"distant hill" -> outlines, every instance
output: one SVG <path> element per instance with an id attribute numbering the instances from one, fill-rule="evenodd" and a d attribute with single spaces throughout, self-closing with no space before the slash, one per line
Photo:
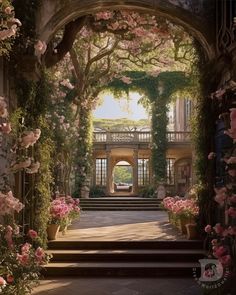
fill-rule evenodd
<path id="1" fill-rule="evenodd" d="M 94 129 L 100 129 L 109 130 L 107 129 L 114 130 L 134 130 L 134 128 L 137 128 L 137 130 L 145 129 L 149 129 L 150 127 L 150 121 L 147 119 L 134 120 L 130 120 L 126 118 L 123 118 L 119 119 L 94 119 L 93 122 Z"/>

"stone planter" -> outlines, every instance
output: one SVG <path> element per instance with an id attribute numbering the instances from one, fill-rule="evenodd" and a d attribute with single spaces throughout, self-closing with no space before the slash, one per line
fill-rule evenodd
<path id="1" fill-rule="evenodd" d="M 60 225 L 56 224 L 50 224 L 49 226 L 48 224 L 47 230 L 48 240 L 56 240 L 60 227 Z"/>
<path id="2" fill-rule="evenodd" d="M 81 198 L 89 199 L 87 198 L 89 198 L 90 188 L 87 186 L 83 186 L 81 189 Z"/>
<path id="3" fill-rule="evenodd" d="M 192 240 L 198 239 L 197 224 L 195 223 L 188 223 L 190 224 L 186 224 L 187 235 L 187 239 Z"/>

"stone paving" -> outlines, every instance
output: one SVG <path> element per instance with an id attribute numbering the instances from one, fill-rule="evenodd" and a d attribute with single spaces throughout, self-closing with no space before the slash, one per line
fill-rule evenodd
<path id="1" fill-rule="evenodd" d="M 65 235 L 60 234 L 59 239 L 62 240 L 87 240 L 85 241 L 111 240 L 115 241 L 122 240 L 174 240 L 186 238 L 180 234 L 175 228 L 168 223 L 168 218 L 166 212 L 162 211 L 83 211 L 80 220 L 74 222 Z"/>
<path id="2" fill-rule="evenodd" d="M 73 224 L 65 235 L 60 234 L 59 240 L 91 240 L 95 241 L 104 240 L 168 240 L 185 239 L 181 234 L 168 223 L 168 218 L 166 212 L 158 211 L 87 211 L 82 213 L 81 219 Z M 39 286 L 34 290 L 33 295 L 126 295 L 201 295 L 202 293 L 194 279 L 168 278 L 59 278 L 61 279 L 42 280 Z"/>
<path id="3" fill-rule="evenodd" d="M 81 278 L 75 279 L 61 278 L 63 279 L 48 280 L 42 281 L 40 286 L 34 291 L 33 295 L 199 295 L 203 294 L 197 283 L 193 279 L 153 278 L 144 279 L 130 278 Z"/>

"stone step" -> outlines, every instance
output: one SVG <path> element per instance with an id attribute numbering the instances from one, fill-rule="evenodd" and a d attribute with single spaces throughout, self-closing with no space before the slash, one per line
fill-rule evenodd
<path id="1" fill-rule="evenodd" d="M 160 207 L 160 204 L 156 203 L 151 204 L 149 203 L 131 204 L 133 203 L 120 204 L 119 202 L 119 204 L 113 203 L 84 203 L 80 204 L 82 206 L 80 207 L 87 206 L 85 207 L 92 206 L 98 206 L 102 207 L 101 206 L 105 207 L 108 206 L 112 207 L 116 206 L 121 207 L 153 207 L 151 206 L 156 207 Z"/>
<path id="2" fill-rule="evenodd" d="M 119 206 L 115 207 L 107 207 L 101 206 L 103 207 L 97 207 L 95 206 L 91 207 L 83 206 L 81 205 L 82 210 L 87 211 L 121 211 L 163 211 L 163 208 L 157 207 L 145 207 L 139 206 L 141 207 L 126 207 L 128 206 L 122 207 Z"/>
<path id="3" fill-rule="evenodd" d="M 115 262 L 81 262 L 79 263 L 73 262 L 65 263 L 67 262 L 59 263 L 54 262 L 47 265 L 43 271 L 43 274 L 46 278 L 51 277 L 63 277 L 67 276 L 74 277 L 78 276 L 80 277 L 84 276 L 89 277 L 112 277 L 110 276 L 123 277 L 131 276 L 140 277 L 193 277 L 193 268 L 199 268 L 199 263 L 187 262 L 129 262 L 125 263 Z"/>
<path id="4" fill-rule="evenodd" d="M 128 250 L 126 249 L 153 250 L 166 249 L 171 250 L 176 249 L 174 250 L 180 249 L 184 250 L 203 249 L 203 242 L 199 240 L 189 240 L 163 241 L 165 240 L 159 241 L 89 241 L 67 240 L 66 241 L 60 240 L 53 241 L 49 241 L 48 246 L 49 250 Z"/>
<path id="5" fill-rule="evenodd" d="M 80 199 L 80 202 L 83 203 L 89 203 L 93 202 L 97 203 L 102 202 L 109 202 L 114 203 L 118 202 L 125 203 L 160 203 L 163 201 L 156 199 L 124 199 L 116 198 L 118 199 L 101 198 L 95 198 L 93 199 Z"/>
<path id="6" fill-rule="evenodd" d="M 104 205 L 108 206 L 106 205 L 115 206 L 126 206 L 124 205 L 131 206 L 137 206 L 135 207 L 144 206 L 163 206 L 159 203 L 120 203 L 116 202 L 118 203 L 108 202 L 96 202 L 98 203 L 92 202 L 87 202 L 83 203 L 80 203 L 81 208 L 82 206 L 93 205 Z"/>
<path id="7" fill-rule="evenodd" d="M 124 262 L 183 262 L 196 262 L 200 259 L 204 257 L 204 250 L 175 249 L 169 250 L 164 249 L 154 250 L 141 250 L 143 249 L 135 250 L 131 249 L 115 250 L 111 250 L 50 250 L 46 252 L 53 255 L 51 261 L 52 262 L 78 262 L 82 261 L 105 262 L 117 262 L 115 261 Z"/>

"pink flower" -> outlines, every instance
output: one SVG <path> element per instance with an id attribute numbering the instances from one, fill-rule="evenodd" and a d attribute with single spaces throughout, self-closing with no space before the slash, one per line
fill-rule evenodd
<path id="1" fill-rule="evenodd" d="M 13 9 L 12 7 L 8 6 L 7 6 L 4 11 L 5 11 L 5 13 L 9 15 L 10 14 L 12 13 Z"/>
<path id="2" fill-rule="evenodd" d="M 211 243 L 213 246 L 217 246 L 218 242 L 217 239 L 213 239 L 211 242 Z"/>
<path id="3" fill-rule="evenodd" d="M 96 16 L 96 20 L 108 20 L 112 18 L 113 16 L 113 12 L 109 11 L 105 11 L 97 13 L 96 12 L 95 18 Z"/>
<path id="4" fill-rule="evenodd" d="M 216 154 L 217 153 L 212 152 L 208 154 L 208 159 L 211 160 L 215 158 Z"/>
<path id="5" fill-rule="evenodd" d="M 6 285 L 7 284 L 3 277 L 0 276 L 0 292 L 2 288 L 3 289 Z"/>
<path id="6" fill-rule="evenodd" d="M 229 200 L 230 200 L 231 203 L 236 203 L 236 195 L 235 194 L 231 196 Z"/>
<path id="7" fill-rule="evenodd" d="M 20 263 L 21 264 L 24 266 L 26 266 L 29 262 L 29 254 L 27 253 L 25 253 L 21 255 L 19 254 L 17 254 L 17 259 Z"/>
<path id="8" fill-rule="evenodd" d="M 211 225 L 207 225 L 205 228 L 205 232 L 207 233 L 211 233 L 212 229 L 212 226 Z"/>
<path id="9" fill-rule="evenodd" d="M 44 250 L 40 247 L 38 247 L 35 252 L 35 255 L 37 262 L 41 264 L 42 263 L 45 256 L 45 254 Z"/>
<path id="10" fill-rule="evenodd" d="M 223 188 L 216 188 L 214 189 L 216 193 L 216 195 L 214 199 L 218 204 L 223 205 L 225 201 L 227 198 L 227 188 L 225 187 L 221 187 Z"/>
<path id="11" fill-rule="evenodd" d="M 0 131 L 2 131 L 2 133 L 7 134 L 9 134 L 10 133 L 12 129 L 11 128 L 11 124 L 9 123 L 2 123 L 2 125 L 0 127 Z"/>
<path id="12" fill-rule="evenodd" d="M 231 256 L 229 255 L 226 255 L 219 257 L 219 260 L 223 266 L 229 266 L 231 263 Z"/>
<path id="13" fill-rule="evenodd" d="M 212 228 L 215 230 L 216 234 L 222 234 L 224 230 L 224 228 L 220 225 L 222 224 L 218 223 Z"/>
<path id="14" fill-rule="evenodd" d="M 26 243 L 22 245 L 21 250 L 21 252 L 24 256 L 24 254 L 28 254 L 32 246 L 31 244 L 27 243 Z"/>
<path id="15" fill-rule="evenodd" d="M 235 164 L 236 162 L 236 157 L 231 157 L 227 160 L 227 164 Z"/>
<path id="16" fill-rule="evenodd" d="M 35 54 L 38 58 L 45 53 L 47 48 L 47 44 L 43 41 L 39 40 L 35 43 L 34 47 L 35 51 Z"/>
<path id="17" fill-rule="evenodd" d="M 236 208 L 232 207 L 231 207 L 226 211 L 229 216 L 233 218 L 236 218 Z"/>
<path id="18" fill-rule="evenodd" d="M 236 235 L 236 226 L 231 227 L 233 226 L 229 226 L 228 231 L 229 235 Z"/>
<path id="19" fill-rule="evenodd" d="M 28 231 L 28 236 L 32 239 L 34 239 L 38 237 L 38 233 L 35 231 L 31 229 L 31 230 Z"/>
<path id="20" fill-rule="evenodd" d="M 9 283 L 10 284 L 14 282 L 14 277 L 11 275 L 7 275 L 7 279 L 6 277 L 7 283 Z"/>
<path id="21" fill-rule="evenodd" d="M 222 256 L 226 253 L 226 248 L 223 246 L 219 246 L 221 247 L 216 247 L 214 250 L 213 255 L 218 258 Z"/>
<path id="22" fill-rule="evenodd" d="M 126 84 L 131 84 L 132 82 L 131 78 L 129 77 L 124 76 L 120 79 Z"/>
<path id="23" fill-rule="evenodd" d="M 234 169 L 230 169 L 229 168 L 228 173 L 231 177 L 235 177 L 236 175 L 236 170 Z"/>

